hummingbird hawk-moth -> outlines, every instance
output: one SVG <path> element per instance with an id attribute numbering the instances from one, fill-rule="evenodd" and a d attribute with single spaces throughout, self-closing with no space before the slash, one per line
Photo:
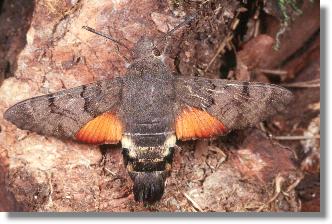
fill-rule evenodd
<path id="1" fill-rule="evenodd" d="M 293 96 L 291 92 L 279 86 L 268 84 L 196 77 L 183 77 L 173 75 L 163 62 L 162 55 L 156 54 L 155 47 L 152 40 L 143 36 L 136 44 L 133 51 L 133 60 L 129 67 L 125 76 L 96 82 L 78 87 L 28 99 L 18 103 L 8 109 L 3 117 L 21 129 L 33 131 L 39 134 L 71 139 L 81 142 L 92 144 L 115 144 L 121 142 L 122 146 L 124 163 L 133 183 L 134 199 L 146 203 L 152 203 L 160 200 L 164 192 L 165 181 L 171 171 L 173 153 L 177 140 L 187 140 L 216 137 L 225 134 L 234 129 L 239 129 L 256 124 L 274 114 L 283 111 L 290 102 Z"/>

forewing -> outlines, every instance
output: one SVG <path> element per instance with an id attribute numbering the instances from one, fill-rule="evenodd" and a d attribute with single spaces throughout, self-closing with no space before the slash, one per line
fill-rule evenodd
<path id="1" fill-rule="evenodd" d="M 8 109 L 4 114 L 4 118 L 16 125 L 20 129 L 33 131 L 39 134 L 59 137 L 62 138 L 70 138 L 91 143 L 102 143 L 101 139 L 106 141 L 102 137 L 106 132 L 117 138 L 119 134 L 104 124 L 107 123 L 111 125 L 114 123 L 119 126 L 119 119 L 116 114 L 115 110 L 120 103 L 122 84 L 122 78 L 116 78 L 111 80 L 105 80 L 50 94 L 31 98 L 18 103 Z M 119 139 L 112 139 L 112 137 L 108 137 L 108 141 L 115 142 Z M 119 132 L 122 128 L 115 127 Z M 78 134 L 81 129 L 81 135 Z M 105 130 L 102 129 L 105 126 Z"/>
<path id="2" fill-rule="evenodd" d="M 177 95 L 178 112 L 177 116 L 181 115 L 186 108 L 197 108 L 209 114 L 220 121 L 223 125 L 225 130 L 224 133 L 225 133 L 233 129 L 238 129 L 253 125 L 268 118 L 270 116 L 276 113 L 283 111 L 293 98 L 293 94 L 285 88 L 278 86 L 269 84 L 216 79 L 196 78 L 177 78 L 175 86 Z M 207 122 L 202 122 L 198 119 L 195 121 L 203 125 Z M 210 136 L 214 136 L 213 132 Z"/>

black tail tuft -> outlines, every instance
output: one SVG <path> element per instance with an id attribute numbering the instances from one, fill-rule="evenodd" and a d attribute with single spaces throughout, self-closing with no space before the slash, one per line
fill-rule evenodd
<path id="1" fill-rule="evenodd" d="M 164 192 L 164 188 L 165 180 L 161 173 L 154 172 L 137 172 L 134 178 L 134 188 L 133 186 L 134 197 L 136 201 L 142 202 L 150 204 L 154 203 L 160 200 Z"/>

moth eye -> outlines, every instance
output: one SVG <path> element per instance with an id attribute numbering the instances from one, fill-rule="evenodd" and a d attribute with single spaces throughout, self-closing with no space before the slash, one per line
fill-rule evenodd
<path id="1" fill-rule="evenodd" d="M 156 48 L 154 48 L 153 51 L 154 56 L 160 56 L 161 54 L 161 52 Z"/>

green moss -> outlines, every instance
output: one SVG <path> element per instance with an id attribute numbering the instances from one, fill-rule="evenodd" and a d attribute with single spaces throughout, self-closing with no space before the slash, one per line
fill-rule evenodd
<path id="1" fill-rule="evenodd" d="M 290 24 L 291 20 L 293 20 L 293 14 L 301 15 L 302 14 L 302 10 L 301 10 L 297 1 L 295 0 L 277 0 L 278 6 L 281 12 L 282 18 L 281 26 L 279 30 L 276 35 L 275 40 L 276 38 L 276 43 L 274 47 L 275 50 L 278 50 L 280 47 L 280 39 L 281 35 L 285 32 L 287 28 Z"/>

